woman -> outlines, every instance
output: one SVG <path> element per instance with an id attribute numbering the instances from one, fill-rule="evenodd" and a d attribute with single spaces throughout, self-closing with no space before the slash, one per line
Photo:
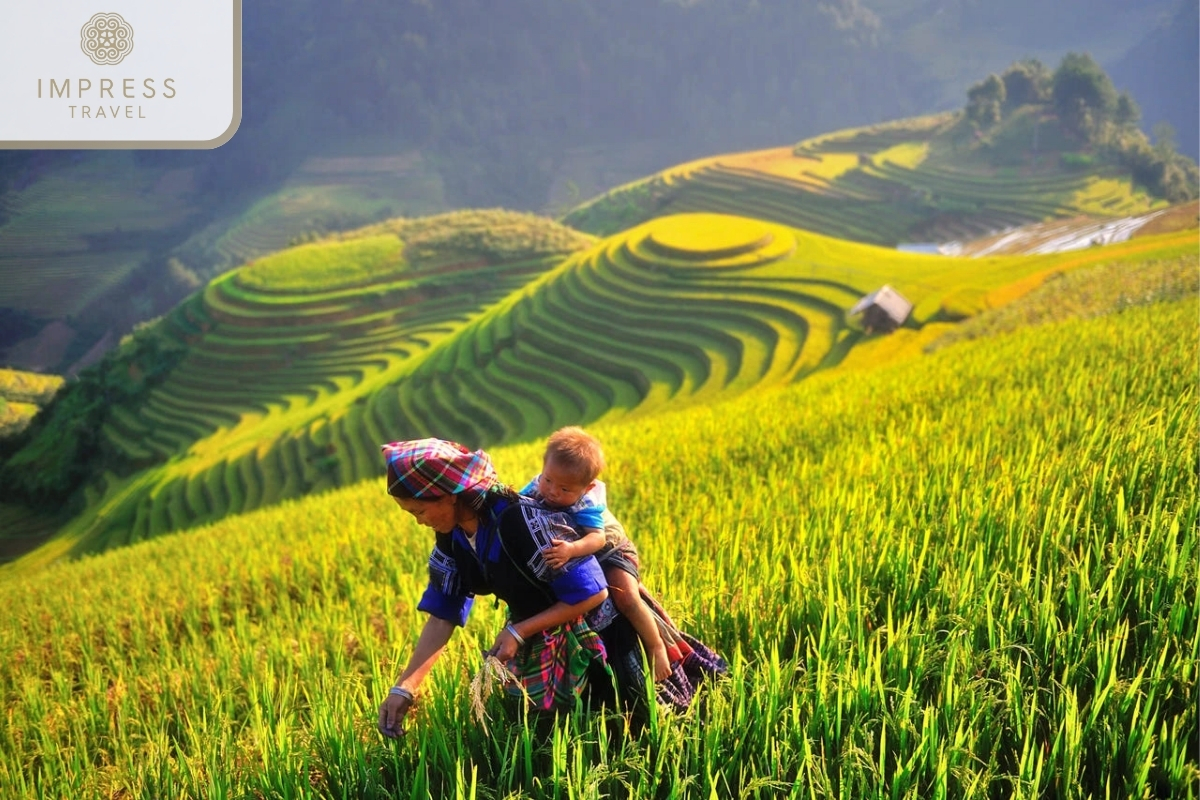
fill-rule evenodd
<path id="1" fill-rule="evenodd" d="M 609 600 L 603 572 L 593 556 L 575 560 L 553 570 L 541 555 L 552 539 L 575 538 L 565 515 L 542 510 L 499 481 L 487 454 L 442 439 L 422 439 L 384 445 L 388 494 L 420 523 L 435 530 L 435 541 L 429 564 L 429 583 L 417 608 L 429 615 L 408 663 L 379 709 L 379 731 L 392 738 L 403 734 L 402 721 L 414 703 L 418 688 L 450 640 L 455 627 L 464 625 L 476 594 L 494 594 L 507 604 L 510 620 L 487 653 L 501 660 L 518 679 L 522 693 L 534 707 L 545 710 L 568 707 L 580 699 L 633 706 L 642 701 L 645 685 L 638 636 Z M 691 637 L 686 637 L 685 656 L 672 665 L 672 675 L 658 685 L 660 698 L 686 707 L 700 677 L 725 672 L 725 662 Z"/>

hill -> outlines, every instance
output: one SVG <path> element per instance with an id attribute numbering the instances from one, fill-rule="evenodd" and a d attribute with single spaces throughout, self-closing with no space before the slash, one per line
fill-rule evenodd
<path id="1" fill-rule="evenodd" d="M 1166 206 L 1134 183 L 1129 169 L 1114 165 L 1079 171 L 1064 157 L 1080 148 L 1055 132 L 1057 124 L 1050 115 L 1031 107 L 1013 115 L 984 139 L 976 139 L 963 114 L 944 114 L 834 133 L 803 141 L 795 146 L 713 157 L 687 163 L 611 191 L 567 213 L 562 222 L 595 234 L 609 233 L 662 214 L 709 211 L 759 217 L 837 237 L 886 246 L 907 242 L 939 242 L 976 238 L 1007 227 L 1080 214 L 1117 217 Z"/>
<path id="2" fill-rule="evenodd" d="M 840 363 L 861 344 L 873 342 L 846 315 L 859 297 L 889 282 L 916 304 L 910 327 L 894 339 L 914 347 L 946 324 L 1019 297 L 1054 273 L 1096 263 L 1182 256 L 1195 246 L 1192 233 L 1147 239 L 1080 254 L 962 259 L 907 254 L 840 241 L 758 220 L 707 214 L 668 216 L 594 243 L 539 218 L 493 213 L 385 223 L 345 236 L 293 248 L 224 275 L 163 320 L 140 331 L 56 404 L 3 466 L 5 498 L 41 507 L 61 508 L 70 496 L 77 516 L 35 560 L 95 551 L 361 480 L 376 473 L 380 441 L 436 434 L 478 447 L 534 439 L 564 424 L 594 422 L 717 400 L 787 384 Z M 63 440 L 63 429 L 90 432 Z"/>
<path id="3" fill-rule="evenodd" d="M 563 222 L 596 234 L 607 234 L 661 214 L 703 210 L 756 216 L 852 240 L 888 245 L 970 239 L 1022 224 L 1087 213 L 1115 217 L 1198 198 L 1200 175 L 1194 162 L 1176 152 L 1169 136 L 1161 134 L 1153 145 L 1137 127 L 1140 111 L 1130 95 L 1119 91 L 1089 54 L 1067 53 L 1053 72 L 1035 58 L 1017 62 L 968 88 L 964 111 L 917 118 L 824 135 L 784 148 L 713 157 L 690 162 L 613 190 L 566 214 Z"/>
<path id="4" fill-rule="evenodd" d="M 1197 445 L 1196 348 L 1194 287 L 1183 301 L 1090 308 L 1094 318 L 1037 319 L 1001 333 L 899 361 L 867 357 L 796 385 L 668 414 L 596 426 L 608 453 L 610 498 L 642 550 L 647 584 L 667 598 L 671 614 L 731 659 L 731 678 L 709 688 L 694 715 L 657 714 L 637 733 L 599 717 L 566 714 L 543 723 L 495 716 L 486 731 L 471 715 L 465 686 L 503 613 L 482 602 L 426 682 L 414 734 L 394 746 L 374 733 L 375 707 L 416 635 L 429 538 L 382 496 L 379 479 L 32 574 L 0 570 L 0 685 L 8 687 L 0 742 L 0 793 L 6 797 L 103 796 L 595 797 L 688 795 L 757 798 L 843 792 L 866 798 L 993 795 L 1187 797 L 1200 775 L 1192 744 L 1200 726 L 1196 705 L 1198 490 L 1193 458 Z M 537 468 L 540 446 L 531 444 L 494 450 L 501 476 L 518 483 Z"/>
<path id="5" fill-rule="evenodd" d="M 973 0 L 943 0 L 934 6 L 920 0 L 837 0 L 800 6 L 778 0 L 616 0 L 512 0 L 502 14 L 481 12 L 473 0 L 392 4 L 359 2 L 337 14 L 316 0 L 263 0 L 243 14 L 245 115 L 236 138 L 216 151 L 112 153 L 8 151 L 0 154 L 0 364 L 71 375 L 109 349 L 138 323 L 165 313 L 203 282 L 244 261 L 286 246 L 306 234 L 351 229 L 389 217 L 428 214 L 455 208 L 498 206 L 561 213 L 561 209 L 640 175 L 705 154 L 748 150 L 956 106 L 970 82 L 1020 57 L 1056 60 L 1066 51 L 1091 52 L 1106 65 L 1151 32 L 1160 13 L 1180 0 L 1127 4 L 1021 0 L 994 11 Z M 1161 75 L 1187 75 L 1187 62 L 1175 59 L 1151 71 L 1130 58 L 1121 84 L 1161 105 Z"/>
<path id="6" fill-rule="evenodd" d="M 47 405 L 63 385 L 63 379 L 58 376 L 44 375 L 0 368 L 0 441 L 17 435 L 27 426 L 39 409 Z"/>
<path id="7" fill-rule="evenodd" d="M 508 212 L 464 212 L 442 217 L 392 221 L 350 235 L 292 248 L 220 277 L 158 322 L 141 327 L 97 367 L 84 373 L 23 439 L 11 444 L 4 468 L 5 495 L 44 508 L 60 507 L 67 496 L 62 488 L 87 483 L 102 494 L 107 486 L 129 493 L 129 483 L 141 470 L 175 460 L 200 458 L 208 479 L 189 483 L 190 515 L 175 522 L 194 521 L 198 512 L 211 518 L 306 491 L 328 487 L 368 469 L 355 453 L 342 465 L 326 424 L 347 413 L 357 420 L 361 401 L 404 374 L 408 357 L 425 349 L 546 267 L 547 259 L 586 245 L 587 238 L 540 218 Z M 103 528 L 126 539 L 147 533 L 145 512 L 128 503 Z M 168 518 L 165 505 L 153 513 L 158 531 Z M 179 514 L 183 495 L 173 495 L 171 514 Z M 280 449 L 258 454 L 273 439 Z M 78 431 L 64 441 L 61 430 Z"/>

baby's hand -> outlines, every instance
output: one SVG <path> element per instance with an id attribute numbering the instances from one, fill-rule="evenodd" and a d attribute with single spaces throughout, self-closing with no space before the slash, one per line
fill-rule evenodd
<path id="1" fill-rule="evenodd" d="M 571 543 L 560 539 L 551 539 L 551 544 L 542 550 L 543 555 L 547 563 L 552 569 L 559 570 L 571 559 L 572 555 Z"/>

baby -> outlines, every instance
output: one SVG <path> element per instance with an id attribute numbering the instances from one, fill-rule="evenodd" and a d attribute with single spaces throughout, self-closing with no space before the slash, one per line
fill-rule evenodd
<path id="1" fill-rule="evenodd" d="M 636 549 L 615 517 L 607 509 L 604 483 L 596 479 L 604 467 L 603 453 L 598 441 L 580 428 L 572 426 L 560 429 L 549 438 L 543 461 L 543 470 L 520 492 L 550 509 L 567 513 L 582 536 L 574 541 L 554 539 L 544 553 L 547 563 L 557 570 L 571 559 L 594 554 L 604 571 L 611 596 L 618 610 L 630 621 L 645 647 L 655 681 L 663 680 L 671 673 L 668 654 L 655 617 L 642 598 L 640 590 L 639 561 Z"/>

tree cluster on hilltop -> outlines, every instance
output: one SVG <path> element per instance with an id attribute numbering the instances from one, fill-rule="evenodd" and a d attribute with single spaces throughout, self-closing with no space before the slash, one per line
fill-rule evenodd
<path id="1" fill-rule="evenodd" d="M 1035 58 L 1014 63 L 999 75 L 993 74 L 968 88 L 965 115 L 976 137 L 981 139 L 1020 109 L 1032 106 L 1055 117 L 1061 131 L 1079 152 L 1063 152 L 1061 157 L 1065 166 L 1089 166 L 1096 158 L 1128 168 L 1135 180 L 1153 194 L 1174 203 L 1195 199 L 1200 191 L 1200 173 L 1194 160 L 1176 152 L 1173 129 L 1164 122 L 1155 127 L 1153 144 L 1138 127 L 1142 113 L 1129 92 L 1118 92 L 1108 75 L 1088 54 L 1068 53 L 1053 72 Z"/>

